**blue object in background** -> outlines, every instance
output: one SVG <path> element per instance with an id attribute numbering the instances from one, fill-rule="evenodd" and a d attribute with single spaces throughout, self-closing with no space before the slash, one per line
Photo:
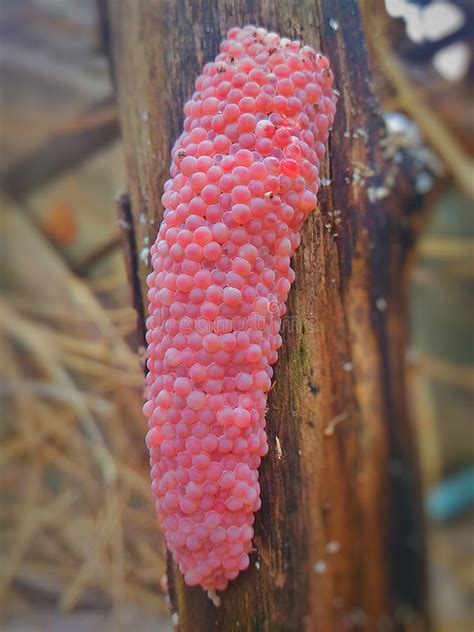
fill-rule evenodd
<path id="1" fill-rule="evenodd" d="M 428 514 L 432 519 L 442 521 L 451 519 L 456 517 L 465 511 L 474 507 L 474 465 L 473 467 L 465 469 L 449 477 L 428 493 L 426 504 Z"/>

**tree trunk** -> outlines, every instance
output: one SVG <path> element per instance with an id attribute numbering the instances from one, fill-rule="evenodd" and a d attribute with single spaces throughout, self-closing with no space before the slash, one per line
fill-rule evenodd
<path id="1" fill-rule="evenodd" d="M 340 96 L 327 159 L 321 175 L 331 181 L 320 190 L 320 209 L 309 217 L 302 230 L 302 242 L 293 261 L 296 275 L 283 325 L 284 342 L 275 371 L 275 384 L 269 396 L 267 422 L 270 450 L 261 467 L 262 509 L 258 512 L 251 565 L 221 595 L 221 607 L 215 607 L 200 588 L 187 588 L 175 566 L 169 562 L 170 598 L 182 631 L 196 632 L 267 631 L 426 630 L 424 566 L 419 485 L 412 431 L 408 421 L 404 381 L 405 318 L 404 313 L 404 269 L 412 232 L 401 212 L 412 203 L 412 194 L 402 170 L 383 156 L 384 125 L 371 86 L 358 5 L 352 0 L 108 0 L 110 47 L 118 98 L 136 240 L 141 254 L 137 271 L 145 293 L 146 249 L 155 239 L 163 209 L 160 200 L 170 161 L 170 149 L 182 127 L 182 108 L 204 63 L 214 58 L 228 27 L 253 23 L 303 41 L 329 55 Z M 397 187 L 387 193 L 396 172 Z"/>

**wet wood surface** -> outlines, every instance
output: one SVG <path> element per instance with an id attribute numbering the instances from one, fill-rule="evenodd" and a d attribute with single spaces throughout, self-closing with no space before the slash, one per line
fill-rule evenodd
<path id="1" fill-rule="evenodd" d="M 258 514 L 250 569 L 239 576 L 221 596 L 221 605 L 217 609 L 200 588 L 186 588 L 179 572 L 169 562 L 169 587 L 175 622 L 183 632 L 257 631 L 422 630 L 427 629 L 420 495 L 412 429 L 407 415 L 404 379 L 405 321 L 404 317 L 405 259 L 413 241 L 412 221 L 419 201 L 414 197 L 402 164 L 392 162 L 384 150 L 385 130 L 370 80 L 358 5 L 351 0 L 261 0 L 195 0 L 108 0 L 104 36 L 109 45 L 125 149 L 138 267 L 131 272 L 140 277 L 144 297 L 149 247 L 155 238 L 163 209 L 160 200 L 169 165 L 171 146 L 182 128 L 182 108 L 204 63 L 216 55 L 220 41 L 231 26 L 255 23 L 319 48 L 330 58 L 340 99 L 324 168 L 319 210 L 308 219 L 302 231 L 302 243 L 294 259 L 296 274 L 283 327 L 284 342 L 275 371 L 275 384 L 270 394 L 267 421 L 270 450 L 261 467 L 262 509 Z"/>

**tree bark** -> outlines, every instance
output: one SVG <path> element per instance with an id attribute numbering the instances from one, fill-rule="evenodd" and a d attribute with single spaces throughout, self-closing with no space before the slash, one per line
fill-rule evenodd
<path id="1" fill-rule="evenodd" d="M 270 631 L 421 630 L 427 628 L 420 492 L 413 435 L 408 419 L 404 382 L 405 319 L 404 310 L 405 257 L 412 242 L 411 224 L 401 212 L 415 203 L 402 165 L 396 166 L 383 155 L 384 125 L 372 90 L 358 5 L 352 0 L 108 0 L 109 38 L 126 156 L 135 235 L 141 255 L 138 272 L 144 293 L 147 267 L 144 249 L 155 239 L 163 208 L 160 199 L 169 167 L 171 146 L 182 128 L 182 108 L 204 63 L 214 57 L 227 28 L 252 22 L 312 45 L 329 56 L 335 75 L 335 85 L 341 94 L 322 176 L 332 182 L 321 189 L 319 210 L 311 215 L 302 230 L 302 242 L 293 261 L 296 277 L 283 326 L 284 343 L 275 370 L 275 384 L 269 396 L 267 421 L 270 450 L 261 467 L 262 509 L 258 512 L 251 565 L 221 595 L 221 607 L 215 607 L 200 588 L 188 588 L 173 564 L 169 563 L 170 598 L 181 630 L 192 632 Z"/>

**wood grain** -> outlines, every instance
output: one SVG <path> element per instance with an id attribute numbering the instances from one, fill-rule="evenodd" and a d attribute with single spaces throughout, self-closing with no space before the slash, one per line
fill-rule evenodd
<path id="1" fill-rule="evenodd" d="M 401 165 L 395 166 L 384 157 L 381 141 L 385 132 L 371 84 L 357 3 L 352 0 L 146 0 L 108 0 L 110 43 L 128 171 L 128 181 L 139 252 L 154 240 L 163 210 L 160 199 L 169 166 L 171 147 L 181 128 L 183 105 L 203 64 L 216 55 L 220 41 L 230 26 L 255 23 L 322 49 L 330 58 L 341 95 L 329 149 L 330 159 L 323 165 L 322 176 L 332 182 L 321 189 L 320 208 L 304 225 L 301 246 L 294 259 L 296 275 L 283 328 L 284 343 L 275 372 L 275 385 L 270 394 L 267 419 L 270 450 L 261 467 L 262 508 L 258 515 L 251 566 L 221 596 L 221 606 L 217 609 L 199 588 L 188 589 L 170 561 L 169 566 L 170 596 L 181 630 L 195 632 L 269 631 L 426 630 L 423 543 L 417 465 L 406 407 L 404 380 L 404 275 L 406 255 L 413 240 L 409 212 L 415 212 L 419 201 L 414 199 Z M 141 256 L 139 272 L 143 285 L 148 267 Z M 390 179 L 389 194 L 369 195 L 369 190 L 382 190 Z"/>

